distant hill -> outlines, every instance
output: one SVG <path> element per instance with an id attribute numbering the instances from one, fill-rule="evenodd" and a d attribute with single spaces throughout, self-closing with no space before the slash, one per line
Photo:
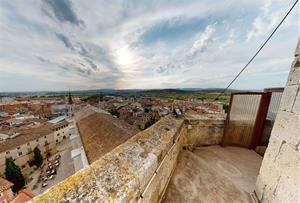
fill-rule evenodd
<path id="1" fill-rule="evenodd" d="M 154 89 L 150 90 L 143 90 L 137 93 L 142 94 L 147 94 L 151 93 L 160 94 L 164 94 L 179 93 L 186 93 L 190 92 L 185 90 L 179 89 Z"/>
<path id="2" fill-rule="evenodd" d="M 172 89 L 169 88 L 165 89 L 103 89 L 81 90 L 72 90 L 71 93 L 74 94 L 132 94 L 136 93 L 140 94 L 153 93 L 163 94 L 178 93 L 187 93 L 191 92 L 206 93 L 210 92 L 211 93 L 221 92 L 225 89 L 221 88 L 174 88 Z M 14 96 L 35 95 L 64 95 L 68 94 L 69 91 L 31 91 L 33 92 L 28 91 L 24 91 L 24 92 L 19 91 L 17 92 L 0 92 L 0 97 L 7 96 Z M 261 91 L 259 90 L 244 90 L 228 89 L 227 91 L 228 93 L 240 91 Z"/>

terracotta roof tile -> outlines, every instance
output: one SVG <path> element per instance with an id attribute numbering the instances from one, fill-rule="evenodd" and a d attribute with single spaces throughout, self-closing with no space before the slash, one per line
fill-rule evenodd
<path id="1" fill-rule="evenodd" d="M 7 190 L 13 186 L 13 185 L 14 184 L 9 181 L 5 179 L 0 177 L 0 192 L 6 191 Z"/>
<path id="2" fill-rule="evenodd" d="M 106 113 L 96 112 L 92 113 L 90 112 L 88 116 L 81 119 L 77 120 L 77 124 L 87 157 L 90 163 L 91 163 L 98 159 L 105 154 L 109 152 L 116 147 L 134 135 L 139 131 L 133 127 L 122 120 L 116 118 L 111 115 Z"/>

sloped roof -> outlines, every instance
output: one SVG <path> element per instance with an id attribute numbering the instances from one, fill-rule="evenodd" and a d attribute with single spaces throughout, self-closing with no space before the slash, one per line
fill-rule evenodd
<path id="1" fill-rule="evenodd" d="M 5 151 L 13 149 L 19 146 L 28 142 L 39 138 L 47 135 L 53 132 L 53 126 L 49 124 L 45 123 L 37 126 L 31 127 L 20 127 L 20 128 L 3 131 L 0 132 L 6 134 L 7 134 L 15 132 L 21 134 L 16 137 L 11 139 L 10 139 L 4 140 L 6 141 L 0 143 L 0 153 L 4 152 Z"/>
<path id="2" fill-rule="evenodd" d="M 80 111 L 75 117 L 84 147 L 89 163 L 91 163 L 95 161 L 116 147 L 124 142 L 132 136 L 136 134 L 139 131 L 133 127 L 122 120 L 114 117 L 110 114 L 100 111 L 94 111 L 93 108 L 87 108 L 83 109 L 84 112 L 88 112 L 88 115 Z M 84 116 L 77 116 L 80 115 L 86 115 Z"/>
<path id="3" fill-rule="evenodd" d="M 34 194 L 27 189 L 24 189 L 20 191 L 11 202 L 12 203 L 24 203 L 30 200 L 34 197 Z"/>
<path id="4" fill-rule="evenodd" d="M 9 181 L 5 179 L 0 177 L 0 192 L 3 192 L 7 190 L 13 186 L 13 185 L 14 184 Z"/>

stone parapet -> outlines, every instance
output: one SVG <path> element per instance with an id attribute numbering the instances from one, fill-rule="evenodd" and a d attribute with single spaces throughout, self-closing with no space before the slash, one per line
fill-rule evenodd
<path id="1" fill-rule="evenodd" d="M 125 202 L 147 202 L 160 199 L 175 166 L 177 157 L 181 148 L 180 139 L 180 133 L 184 122 L 183 119 L 178 119 L 171 117 L 165 117 L 148 129 L 139 133 L 131 138 L 126 142 L 120 145 L 112 151 L 96 161 L 88 167 L 79 171 L 62 182 L 51 188 L 41 195 L 33 199 L 32 202 Z"/>
<path id="2" fill-rule="evenodd" d="M 171 116 L 165 117 L 149 128 L 137 134 L 86 168 L 79 171 L 62 182 L 49 189 L 44 193 L 32 200 L 32 202 L 140 202 L 159 202 L 162 197 L 177 163 L 177 157 L 183 146 L 188 146 L 195 142 L 195 146 L 215 144 L 219 144 L 222 138 L 224 122 L 225 116 L 209 115 L 196 116 L 188 116 L 184 118 L 175 118 Z"/>
<path id="3" fill-rule="evenodd" d="M 213 145 L 217 145 L 221 143 L 222 141 L 224 128 L 225 114 L 217 114 L 213 115 L 206 114 L 202 115 L 198 115 L 190 116 L 185 119 L 185 126 L 186 130 L 184 134 L 184 138 L 183 145 L 189 148 L 193 148 L 201 146 Z"/>

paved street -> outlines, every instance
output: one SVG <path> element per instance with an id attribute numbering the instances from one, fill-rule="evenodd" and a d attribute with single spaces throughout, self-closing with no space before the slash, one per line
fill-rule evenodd
<path id="1" fill-rule="evenodd" d="M 33 179 L 28 185 L 29 189 L 36 195 L 40 194 L 41 193 L 49 188 L 65 179 L 71 175 L 75 173 L 75 171 L 73 161 L 71 158 L 71 147 L 70 142 L 68 139 L 63 141 L 59 144 L 58 149 L 59 152 L 51 157 L 50 156 L 50 160 L 54 159 L 56 155 L 60 154 L 61 155 L 60 164 L 58 168 L 57 169 L 57 173 L 54 179 L 50 180 L 47 181 L 48 185 L 45 187 L 41 187 L 42 183 L 43 182 L 37 183 L 37 187 L 33 190 L 34 185 L 37 181 L 38 177 L 40 173 L 40 169 L 35 171 L 32 175 Z M 46 160 L 43 162 L 47 162 Z"/>

